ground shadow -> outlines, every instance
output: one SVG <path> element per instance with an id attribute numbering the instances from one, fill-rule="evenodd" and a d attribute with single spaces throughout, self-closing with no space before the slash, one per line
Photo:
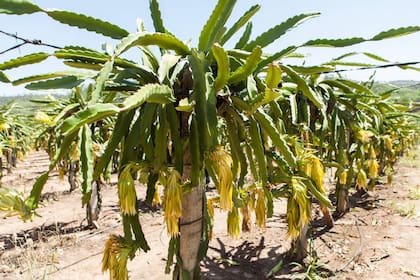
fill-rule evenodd
<path id="1" fill-rule="evenodd" d="M 361 190 L 355 192 L 349 196 L 350 208 L 362 208 L 366 210 L 371 210 L 378 207 L 379 206 L 379 202 L 384 199 L 380 197 L 377 195 L 372 195 L 369 191 Z"/>
<path id="2" fill-rule="evenodd" d="M 164 213 L 161 211 L 163 210 L 162 206 L 154 206 L 150 205 L 144 200 L 138 200 L 137 202 L 137 206 L 140 214 L 149 213 L 153 213 L 160 214 Z"/>
<path id="3" fill-rule="evenodd" d="M 225 244 L 219 239 L 217 239 L 217 246 L 209 246 L 209 253 L 212 251 L 218 254 L 211 254 L 204 259 L 202 267 L 204 271 L 203 274 L 203 279 L 211 280 L 226 279 L 232 280 L 255 279 L 272 279 L 275 275 L 275 279 L 299 279 L 295 277 L 307 270 L 303 267 L 292 262 L 289 251 L 285 247 L 283 253 L 279 254 L 278 250 L 283 246 L 280 245 L 275 247 L 270 246 L 270 251 L 262 253 L 263 249 L 266 249 L 265 238 L 261 237 L 258 244 L 248 241 L 243 241 L 239 246 L 233 247 Z M 274 267 L 277 267 L 277 271 L 271 276 L 269 274 Z"/>
<path id="4" fill-rule="evenodd" d="M 33 242 L 46 241 L 50 237 L 60 235 L 65 235 L 83 231 L 90 229 L 87 225 L 68 226 L 75 223 L 78 221 L 72 221 L 70 222 L 60 222 L 54 223 L 47 225 L 43 225 L 26 230 L 11 234 L 0 235 L 0 244 L 2 244 L 2 249 L 7 250 L 12 249 L 16 247 L 23 247 L 27 244 L 30 239 L 32 243 Z"/>

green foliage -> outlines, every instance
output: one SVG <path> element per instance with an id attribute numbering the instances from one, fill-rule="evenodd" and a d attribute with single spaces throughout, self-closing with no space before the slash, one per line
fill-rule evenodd
<path id="1" fill-rule="evenodd" d="M 35 53 L 24 56 L 7 61 L 0 64 L 0 70 L 7 70 L 26 65 L 38 63 L 48 58 L 49 54 L 41 52 L 39 53 Z"/>
<path id="2" fill-rule="evenodd" d="M 218 66 L 218 69 L 217 76 L 214 83 L 216 91 L 218 91 L 222 89 L 226 84 L 229 78 L 230 72 L 230 68 L 229 59 L 227 54 L 224 49 L 217 44 L 214 44 L 212 48 L 212 52 Z"/>
<path id="3" fill-rule="evenodd" d="M 174 101 L 173 93 L 172 89 L 165 85 L 152 84 L 148 84 L 141 88 L 131 96 L 126 99 L 122 104 L 122 110 L 129 110 L 141 106 L 144 102 L 163 104 L 169 103 Z"/>
<path id="4" fill-rule="evenodd" d="M 221 46 L 225 43 L 237 32 L 246 24 L 248 24 L 250 19 L 258 12 L 261 6 L 259 5 L 255 5 L 251 7 L 250 8 L 250 9 L 244 13 L 244 15 L 239 19 L 235 23 L 224 35 L 220 41 Z"/>
<path id="5" fill-rule="evenodd" d="M 161 13 L 159 9 L 159 6 L 158 1 L 154 0 L 150 0 L 149 2 L 151 17 L 153 21 L 154 27 L 156 32 L 165 33 L 166 31 L 165 26 L 164 28 L 163 22 L 161 17 Z"/>
<path id="6" fill-rule="evenodd" d="M 92 137 L 92 131 L 88 125 L 84 125 L 80 131 L 79 130 L 80 145 L 79 149 L 81 154 L 80 159 L 80 165 L 82 181 L 81 187 L 83 195 L 82 202 L 83 207 L 87 203 L 90 196 L 87 194 L 91 192 L 91 187 L 93 180 L 94 159 L 94 155 Z"/>
<path id="7" fill-rule="evenodd" d="M 369 39 L 365 39 L 361 37 L 356 37 L 344 39 L 323 39 L 309 40 L 301 46 L 310 46 L 333 47 L 345 47 L 350 46 L 364 42 L 371 41 L 375 41 L 392 38 L 402 36 L 416 32 L 420 30 L 420 26 L 411 26 L 409 27 L 403 27 L 395 29 L 389 29 L 391 30 L 381 32 Z"/>
<path id="8" fill-rule="evenodd" d="M 21 1 L 7 1 L 10 7 L 2 12 L 21 14 L 42 11 L 59 22 L 121 40 L 113 52 L 106 53 L 77 46 L 69 46 L 49 54 L 39 53 L 11 60 L 0 65 L 0 71 L 43 61 L 53 55 L 75 71 L 42 74 L 15 80 L 13 84 L 25 84 L 32 89 L 73 88 L 70 97 L 65 100 L 46 102 L 51 117 L 45 130 L 49 141 L 48 149 L 53 158 L 49 170 L 38 179 L 29 198 L 24 204 L 33 212 L 49 173 L 60 160 L 68 160 L 72 147 L 78 147 L 84 203 L 89 200 L 91 184 L 105 171 L 115 150 L 121 150 L 118 166 L 120 205 L 126 205 L 123 214 L 124 237 L 114 239 L 128 247 L 132 256 L 140 248 L 145 251 L 149 249 L 140 225 L 133 186 L 134 178 L 139 172 L 145 179 L 148 204 L 152 201 L 158 180 L 165 188 L 166 201 L 170 201 L 172 209 L 182 209 L 181 198 L 175 194 L 187 193 L 202 183 L 204 168 L 209 171 L 219 192 L 218 201 L 231 213 L 228 226 L 236 236 L 239 227 L 238 209 L 248 205 L 255 212 L 258 226 L 264 227 L 266 219 L 273 214 L 273 197 L 286 197 L 288 202 L 286 214 L 290 235 L 294 241 L 310 223 L 311 195 L 318 200 L 324 212 L 333 206 L 323 185 L 324 169 L 323 162 L 337 167 L 337 190 L 350 188 L 356 177 L 358 187 L 367 188 L 367 175 L 373 183 L 379 172 L 391 172 L 399 151 L 403 153 L 412 144 L 417 132 L 406 107 L 388 103 L 391 93 L 378 94 L 370 85 L 342 79 L 320 77 L 320 72 L 334 70 L 337 65 L 357 65 L 343 60 L 356 53 L 347 54 L 327 63 L 310 67 L 283 64 L 282 59 L 293 56 L 300 47 L 318 46 L 343 47 L 365 42 L 386 39 L 418 31 L 420 27 L 405 27 L 382 32 L 369 39 L 358 37 L 346 39 L 313 39 L 300 46 L 290 46 L 273 54 L 266 54 L 261 50 L 303 22 L 320 14 L 311 13 L 294 16 L 268 30 L 250 41 L 252 28 L 251 18 L 259 9 L 258 5 L 253 6 L 228 29 L 226 25 L 237 0 L 219 0 L 200 34 L 197 47 L 191 47 L 168 32 L 164 25 L 157 0 L 150 0 L 150 11 L 156 32 L 148 33 L 140 23 L 137 33 L 131 34 L 115 25 L 87 16 L 65 11 L 44 10 Z M 188 277 L 194 273 L 184 269 L 176 239 L 172 239 L 169 256 L 178 257 L 174 275 L 181 271 Z M 178 234 L 180 210 L 169 213 L 167 204 L 165 218 L 172 235 Z M 200 236 L 200 256 L 204 256 L 208 243 L 210 223 L 206 218 Z M 223 45 L 246 25 L 245 30 L 234 50 L 228 50 Z M 124 54 L 134 48 L 141 50 L 143 61 L 135 62 L 125 59 Z M 108 264 L 104 267 L 114 272 L 117 267 L 127 265 L 119 259 L 111 268 Z M 104 145 L 104 153 L 96 155 L 92 150 L 98 145 Z M 159 46 L 162 55 L 154 54 L 148 46 Z M 370 53 L 363 53 L 372 59 L 383 62 L 383 58 Z M 123 189 L 128 179 L 130 189 Z M 5 73 L 0 77 L 7 81 Z"/>
<path id="9" fill-rule="evenodd" d="M 10 81 L 8 77 L 1 71 L 0 72 L 0 82 L 7 83 L 11 82 Z"/>
<path id="10" fill-rule="evenodd" d="M 235 83 L 243 80 L 247 78 L 256 68 L 261 59 L 262 51 L 260 47 L 256 47 L 251 53 L 243 65 L 239 67 L 233 72 L 229 78 L 228 82 L 231 83 Z"/>
<path id="11" fill-rule="evenodd" d="M 23 0 L 3 0 L 1 4 L 0 13 L 11 14 L 15 14 L 20 15 L 25 14 L 29 14 L 41 11 L 41 8 L 34 4 L 29 1 Z"/>
<path id="12" fill-rule="evenodd" d="M 244 48 L 244 49 L 249 51 L 253 49 L 257 46 L 263 48 L 267 46 L 272 43 L 283 35 L 287 32 L 303 22 L 308 19 L 319 16 L 321 13 L 310 13 L 308 14 L 302 14 L 295 16 L 276 26 L 261 34 L 254 40 L 248 43 Z"/>
<path id="13" fill-rule="evenodd" d="M 310 40 L 303 44 L 303 46 L 309 46 L 328 47 L 345 47 L 365 42 L 365 39 L 364 39 L 360 37 L 352 37 L 354 38 L 342 39 L 322 39 Z"/>
<path id="14" fill-rule="evenodd" d="M 73 76 L 66 76 L 54 79 L 50 79 L 38 82 L 33 82 L 25 86 L 26 89 L 33 90 L 39 90 L 60 89 L 71 89 L 77 86 L 81 83 L 83 82 L 83 80 L 79 80 L 77 77 Z M 20 81 L 16 83 L 25 83 L 29 80 L 25 78 L 25 81 Z M 45 78 L 46 76 L 45 75 L 41 78 Z M 34 78 L 35 77 L 30 78 L 33 80 Z"/>
<path id="15" fill-rule="evenodd" d="M 392 38 L 398 37 L 406 35 L 420 31 L 420 27 L 418 26 L 411 26 L 409 27 L 403 27 L 395 29 L 391 29 L 387 31 L 381 32 L 370 39 L 370 40 L 375 41 Z"/>
<path id="16" fill-rule="evenodd" d="M 202 51 L 208 51 L 214 43 L 218 41 L 221 31 L 229 17 L 232 11 L 235 4 L 236 4 L 236 0 L 220 0 L 215 7 L 210 17 L 204 26 L 200 34 L 199 40 L 198 49 Z"/>
<path id="17" fill-rule="evenodd" d="M 119 107 L 115 105 L 111 104 L 101 103 L 96 104 L 88 107 L 84 110 L 80 111 L 64 121 L 61 127 L 61 131 L 66 135 L 71 135 L 77 131 L 83 126 L 102 119 L 113 115 L 121 111 Z"/>
<path id="18" fill-rule="evenodd" d="M 124 38 L 121 42 L 117 47 L 115 51 L 115 56 L 119 55 L 126 51 L 126 50 L 135 46 L 144 46 L 155 45 L 168 50 L 174 50 L 178 54 L 182 55 L 189 54 L 190 50 L 188 46 L 184 44 L 184 43 L 173 36 L 169 34 L 159 33 L 153 33 L 153 34 L 141 32 L 142 33 L 131 34 Z"/>
<path id="19" fill-rule="evenodd" d="M 116 25 L 107 22 L 88 16 L 67 11 L 53 10 L 46 10 L 45 12 L 52 18 L 57 21 L 61 23 L 95 32 L 114 39 L 121 39 L 128 35 L 129 32 Z"/>

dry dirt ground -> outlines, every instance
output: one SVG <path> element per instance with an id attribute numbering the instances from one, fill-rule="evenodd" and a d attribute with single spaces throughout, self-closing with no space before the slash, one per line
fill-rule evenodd
<path id="1" fill-rule="evenodd" d="M 378 185 L 369 197 L 351 197 L 352 209 L 348 214 L 336 220 L 333 229 L 325 228 L 315 208 L 311 247 L 318 257 L 310 268 L 313 279 L 411 279 L 420 278 L 420 244 L 417 240 L 420 235 L 420 166 L 419 153 L 415 151 L 398 164 L 393 186 Z M 44 189 L 42 206 L 37 212 L 41 215 L 30 222 L 24 223 L 15 217 L 0 220 L 0 279 L 108 279 L 108 275 L 101 272 L 101 261 L 104 242 L 110 233 L 120 234 L 122 230 L 118 206 L 115 180 L 103 190 L 102 209 L 98 230 L 86 228 L 85 211 L 81 206 L 80 192 L 66 193 L 69 187 L 66 181 L 59 181 L 57 174 L 53 174 Z M 277 265 L 278 270 L 273 279 L 303 279 L 307 270 L 296 264 L 280 265 L 290 245 L 286 233 L 285 214 L 285 200 L 276 201 L 274 217 L 269 219 L 265 231 L 254 227 L 251 232 L 245 233 L 238 239 L 233 239 L 226 235 L 226 214 L 216 210 L 214 237 L 210 244 L 207 257 L 202 263 L 203 279 L 265 279 L 265 275 Z M 164 271 L 168 240 L 161 209 L 148 209 L 140 200 L 141 223 L 151 249 L 148 253 L 141 252 L 129 264 L 130 279 L 172 279 Z M 48 167 L 48 158 L 43 152 L 34 152 L 2 179 L 3 185 L 16 187 L 28 193 L 35 178 Z M 144 195 L 145 187 L 137 186 L 138 193 Z"/>

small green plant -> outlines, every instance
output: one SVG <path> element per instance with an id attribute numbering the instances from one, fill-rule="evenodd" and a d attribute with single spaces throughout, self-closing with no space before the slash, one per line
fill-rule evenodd
<path id="1" fill-rule="evenodd" d="M 408 206 L 404 206 L 395 202 L 391 202 L 391 207 L 393 208 L 393 212 L 396 214 L 401 215 L 399 216 L 408 218 L 416 216 L 416 206 L 414 203 L 410 203 Z"/>
<path id="2" fill-rule="evenodd" d="M 302 264 L 294 262 L 290 265 L 295 265 L 300 270 L 306 270 L 302 275 L 300 272 L 298 278 L 294 277 L 293 279 L 316 280 L 330 279 L 329 277 L 333 276 L 331 271 L 328 269 L 324 263 L 320 262 L 316 251 L 314 245 L 313 238 L 311 237 L 308 239 L 309 243 L 309 251 L 308 255 L 309 263 L 307 264 Z"/>
<path id="3" fill-rule="evenodd" d="M 414 189 L 410 190 L 407 196 L 407 198 L 411 199 L 412 200 L 416 200 L 420 199 L 420 192 L 419 185 L 416 185 L 416 187 Z"/>

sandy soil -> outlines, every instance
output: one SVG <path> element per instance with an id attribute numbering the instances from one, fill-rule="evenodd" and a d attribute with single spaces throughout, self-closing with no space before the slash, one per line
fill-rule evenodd
<path id="1" fill-rule="evenodd" d="M 420 278 L 420 243 L 416 241 L 420 233 L 420 189 L 420 162 L 416 151 L 410 158 L 404 160 L 398 165 L 393 186 L 379 185 L 366 197 L 352 196 L 351 201 L 353 206 L 350 212 L 336 221 L 332 229 L 325 228 L 315 206 L 312 247 L 318 258 L 312 270 L 325 279 L 411 279 Z M 59 181 L 57 174 L 52 174 L 43 192 L 43 205 L 37 212 L 41 215 L 30 222 L 24 223 L 15 217 L 0 220 L 0 279 L 108 279 L 108 275 L 101 272 L 101 261 L 104 242 L 110 233 L 120 234 L 122 230 L 117 200 L 115 178 L 110 185 L 102 190 L 103 196 L 102 210 L 98 229 L 86 229 L 85 210 L 81 207 L 80 192 L 68 193 L 69 186 L 66 181 Z M 276 201 L 274 217 L 269 219 L 265 231 L 254 227 L 251 232 L 245 233 L 238 239 L 233 239 L 226 235 L 226 214 L 216 210 L 214 237 L 211 242 L 207 257 L 202 263 L 203 279 L 263 279 L 271 269 L 282 261 L 289 247 L 284 216 L 285 210 L 285 200 Z M 135 259 L 129 263 L 129 272 L 131 279 L 171 279 L 170 275 L 164 274 L 168 240 L 161 209 L 149 209 L 140 202 L 142 226 L 151 249 L 148 253 L 139 253 Z M 48 167 L 48 158 L 43 152 L 34 152 L 2 179 L 3 185 L 12 186 L 28 192 L 35 178 Z M 295 264 L 286 264 L 274 275 L 273 279 L 303 279 L 306 270 Z M 138 185 L 137 193 L 144 196 L 145 188 Z"/>

